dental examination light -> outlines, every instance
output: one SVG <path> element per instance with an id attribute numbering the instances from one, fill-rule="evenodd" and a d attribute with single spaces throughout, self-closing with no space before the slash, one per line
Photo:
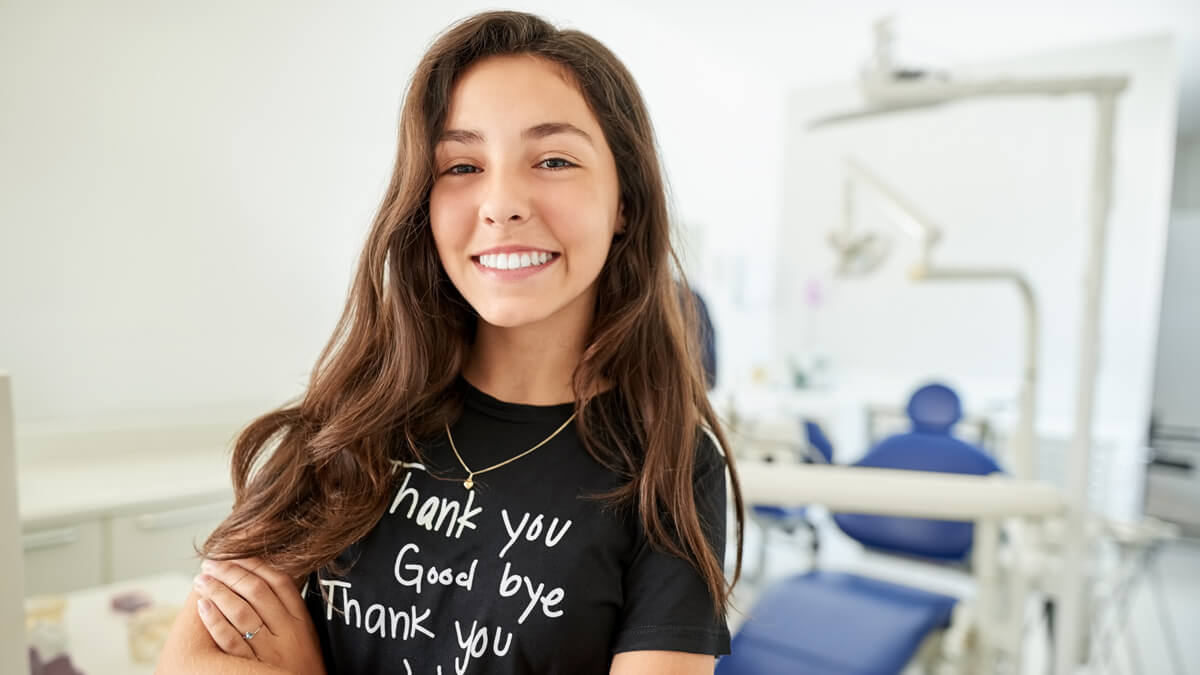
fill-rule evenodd
<path id="1" fill-rule="evenodd" d="M 984 97 L 1087 95 L 1095 101 L 1088 235 L 1086 239 L 1084 290 L 1077 379 L 1074 430 L 1067 465 L 1067 498 L 1070 506 L 1063 544 L 1063 566 L 1060 578 L 1058 634 L 1055 646 L 1054 673 L 1071 675 L 1079 661 L 1081 637 L 1084 630 L 1084 558 L 1086 539 L 1087 494 L 1098 352 L 1102 285 L 1113 176 L 1114 122 L 1117 98 L 1128 87 L 1128 76 L 1108 76 L 1053 78 L 1003 78 L 958 80 L 945 72 L 898 69 L 893 61 L 891 19 L 875 23 L 875 51 L 872 63 L 861 72 L 860 83 L 866 104 L 859 109 L 830 115 L 811 122 L 810 130 Z M 995 278 L 993 271 L 940 269 L 929 264 L 927 252 L 917 270 L 919 278 Z M 1015 471 L 1031 471 L 1032 429 L 1025 429 L 1023 466 L 1014 465 Z M 1031 290 L 1017 276 L 1005 275 L 1017 282 L 1028 309 L 1032 304 Z M 1025 415 L 1024 405 L 1032 404 L 1032 395 L 1023 399 L 1022 419 L 1032 421 L 1032 414 Z M 859 168 L 850 170 L 860 178 L 867 175 Z M 930 241 L 937 229 L 927 230 L 925 236 Z M 1028 385 L 1031 370 L 1024 374 Z M 900 208 L 904 201 L 892 200 Z M 1030 330 L 1035 334 L 1036 329 L 1031 321 Z M 917 212 L 906 210 L 909 217 Z"/>

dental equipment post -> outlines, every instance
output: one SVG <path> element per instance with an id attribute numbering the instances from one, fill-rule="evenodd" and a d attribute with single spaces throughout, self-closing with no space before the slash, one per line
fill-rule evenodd
<path id="1" fill-rule="evenodd" d="M 1068 526 L 1065 534 L 1063 563 L 1058 598 L 1060 608 L 1053 671 L 1059 675 L 1072 675 L 1080 661 L 1084 617 L 1084 564 L 1086 537 L 1087 494 L 1099 344 L 1101 300 L 1113 174 L 1113 151 L 1117 97 L 1128 87 L 1128 76 L 1045 78 L 1000 78 L 958 82 L 944 75 L 934 78 L 897 70 L 891 58 L 890 20 L 885 19 L 875 25 L 876 51 L 873 67 L 864 69 L 859 80 L 868 106 L 858 110 L 827 116 L 811 123 L 809 129 L 983 97 L 1088 95 L 1094 98 L 1095 110 L 1088 232 L 1084 266 L 1084 292 L 1076 391 L 1074 430 L 1067 465 Z"/>

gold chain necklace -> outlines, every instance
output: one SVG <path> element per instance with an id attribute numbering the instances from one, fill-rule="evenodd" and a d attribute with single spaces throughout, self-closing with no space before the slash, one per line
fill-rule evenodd
<path id="1" fill-rule="evenodd" d="M 463 484 L 467 490 L 472 489 L 474 484 L 473 477 L 480 474 L 499 468 L 531 453 L 546 444 L 566 428 L 575 417 L 577 413 L 573 413 L 562 425 L 546 438 L 531 448 L 507 460 L 481 470 L 473 471 L 465 464 L 455 445 L 447 423 L 445 427 L 450 446 L 456 457 L 468 475 Z"/>

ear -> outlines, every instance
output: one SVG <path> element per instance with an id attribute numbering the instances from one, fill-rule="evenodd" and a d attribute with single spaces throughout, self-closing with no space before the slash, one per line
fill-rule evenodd
<path id="1" fill-rule="evenodd" d="M 623 202 L 619 204 L 617 219 L 617 227 L 614 233 L 615 236 L 624 236 L 626 229 L 626 220 L 624 212 Z"/>

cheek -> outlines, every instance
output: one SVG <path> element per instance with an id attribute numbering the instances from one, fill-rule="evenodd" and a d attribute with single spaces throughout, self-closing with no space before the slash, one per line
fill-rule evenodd
<path id="1" fill-rule="evenodd" d="M 558 243 L 573 254 L 575 259 L 605 259 L 615 228 L 615 208 L 591 190 L 563 191 L 540 201 L 538 211 L 550 226 Z"/>
<path id="2" fill-rule="evenodd" d="M 429 207 L 430 213 L 430 223 L 437 250 L 445 267 L 448 258 L 453 258 L 455 251 L 465 245 L 470 234 L 468 225 L 469 221 L 465 219 L 461 207 L 455 206 L 458 201 L 447 195 L 440 195 L 436 191 L 431 194 Z"/>

